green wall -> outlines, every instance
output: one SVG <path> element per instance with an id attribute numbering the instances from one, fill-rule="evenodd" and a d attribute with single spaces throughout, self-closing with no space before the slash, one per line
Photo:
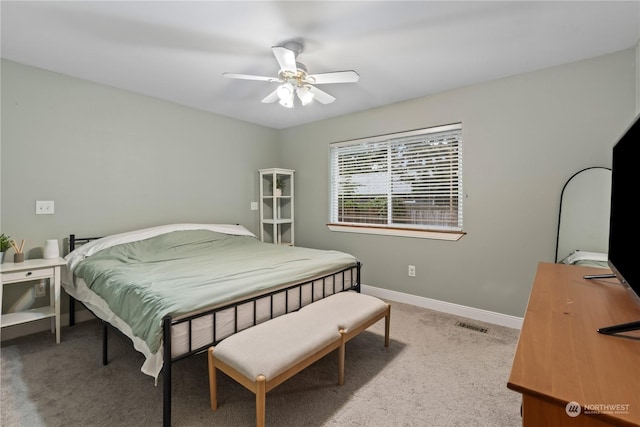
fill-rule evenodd
<path id="1" fill-rule="evenodd" d="M 257 233 L 259 216 L 249 208 L 257 192 L 257 169 L 277 166 L 277 134 L 274 130 L 116 89 L 10 62 L 2 61 L 2 229 L 19 239 L 26 238 L 28 249 L 43 246 L 45 238 L 62 238 L 73 232 L 80 234 L 109 233 L 170 222 L 238 222 Z M 35 200 L 55 200 L 55 215 L 35 215 Z"/>

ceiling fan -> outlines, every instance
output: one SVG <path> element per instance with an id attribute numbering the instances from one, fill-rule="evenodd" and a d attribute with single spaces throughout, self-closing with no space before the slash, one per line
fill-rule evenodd
<path id="1" fill-rule="evenodd" d="M 278 87 L 260 102 L 271 103 L 278 101 L 283 107 L 293 108 L 296 95 L 303 106 L 315 100 L 323 104 L 332 103 L 336 98 L 324 91 L 314 86 L 319 84 L 352 83 L 359 81 L 359 74 L 352 70 L 313 74 L 308 74 L 306 68 L 303 64 L 296 62 L 296 58 L 303 48 L 302 43 L 295 41 L 289 41 L 280 46 L 272 46 L 273 53 L 280 67 L 278 77 L 271 77 L 231 73 L 223 73 L 224 77 L 236 79 L 253 80 L 281 83 Z"/>

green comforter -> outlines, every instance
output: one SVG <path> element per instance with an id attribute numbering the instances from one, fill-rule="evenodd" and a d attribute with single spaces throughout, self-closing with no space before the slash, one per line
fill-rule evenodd
<path id="1" fill-rule="evenodd" d="M 160 347 L 162 335 L 162 318 L 167 315 L 174 317 L 235 299 L 251 293 L 281 285 L 298 282 L 356 264 L 356 258 L 343 252 L 274 245 L 262 242 L 252 236 L 236 236 L 205 230 L 173 231 L 145 240 L 117 245 L 103 250 L 79 262 L 73 273 L 83 279 L 89 288 L 105 300 L 115 314 L 130 325 L 135 335 L 145 341 L 154 354 Z"/>

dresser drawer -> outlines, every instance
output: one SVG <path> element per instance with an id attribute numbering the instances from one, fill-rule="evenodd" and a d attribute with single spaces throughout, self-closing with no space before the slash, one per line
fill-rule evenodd
<path id="1" fill-rule="evenodd" d="M 2 273 L 2 282 L 5 283 L 18 282 L 31 280 L 35 280 L 43 278 L 54 277 L 54 268 L 52 267 L 50 268 L 42 268 L 29 270 L 25 270 L 14 272 L 8 272 Z"/>

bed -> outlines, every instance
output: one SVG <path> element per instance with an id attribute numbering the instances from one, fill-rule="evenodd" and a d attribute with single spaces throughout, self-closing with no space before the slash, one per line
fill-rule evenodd
<path id="1" fill-rule="evenodd" d="M 609 268 L 607 262 L 609 217 L 611 186 L 611 170 L 603 167 L 590 167 L 581 170 L 572 175 L 564 185 L 561 193 L 556 248 L 555 262 L 559 263 L 604 268 Z"/>
<path id="2" fill-rule="evenodd" d="M 234 333 L 283 314 L 291 312 L 334 293 L 351 290 L 360 291 L 360 262 L 352 255 L 337 251 L 321 250 L 264 243 L 242 226 L 227 224 L 170 224 L 98 238 L 70 236 L 66 267 L 62 275 L 62 285 L 70 297 L 70 313 L 74 313 L 73 302 L 79 300 L 104 323 L 103 363 L 107 363 L 107 327 L 113 327 L 130 339 L 135 349 L 144 355 L 145 361 L 141 368 L 142 372 L 156 379 L 163 373 L 163 425 L 171 425 L 171 364 L 203 351 Z"/>

